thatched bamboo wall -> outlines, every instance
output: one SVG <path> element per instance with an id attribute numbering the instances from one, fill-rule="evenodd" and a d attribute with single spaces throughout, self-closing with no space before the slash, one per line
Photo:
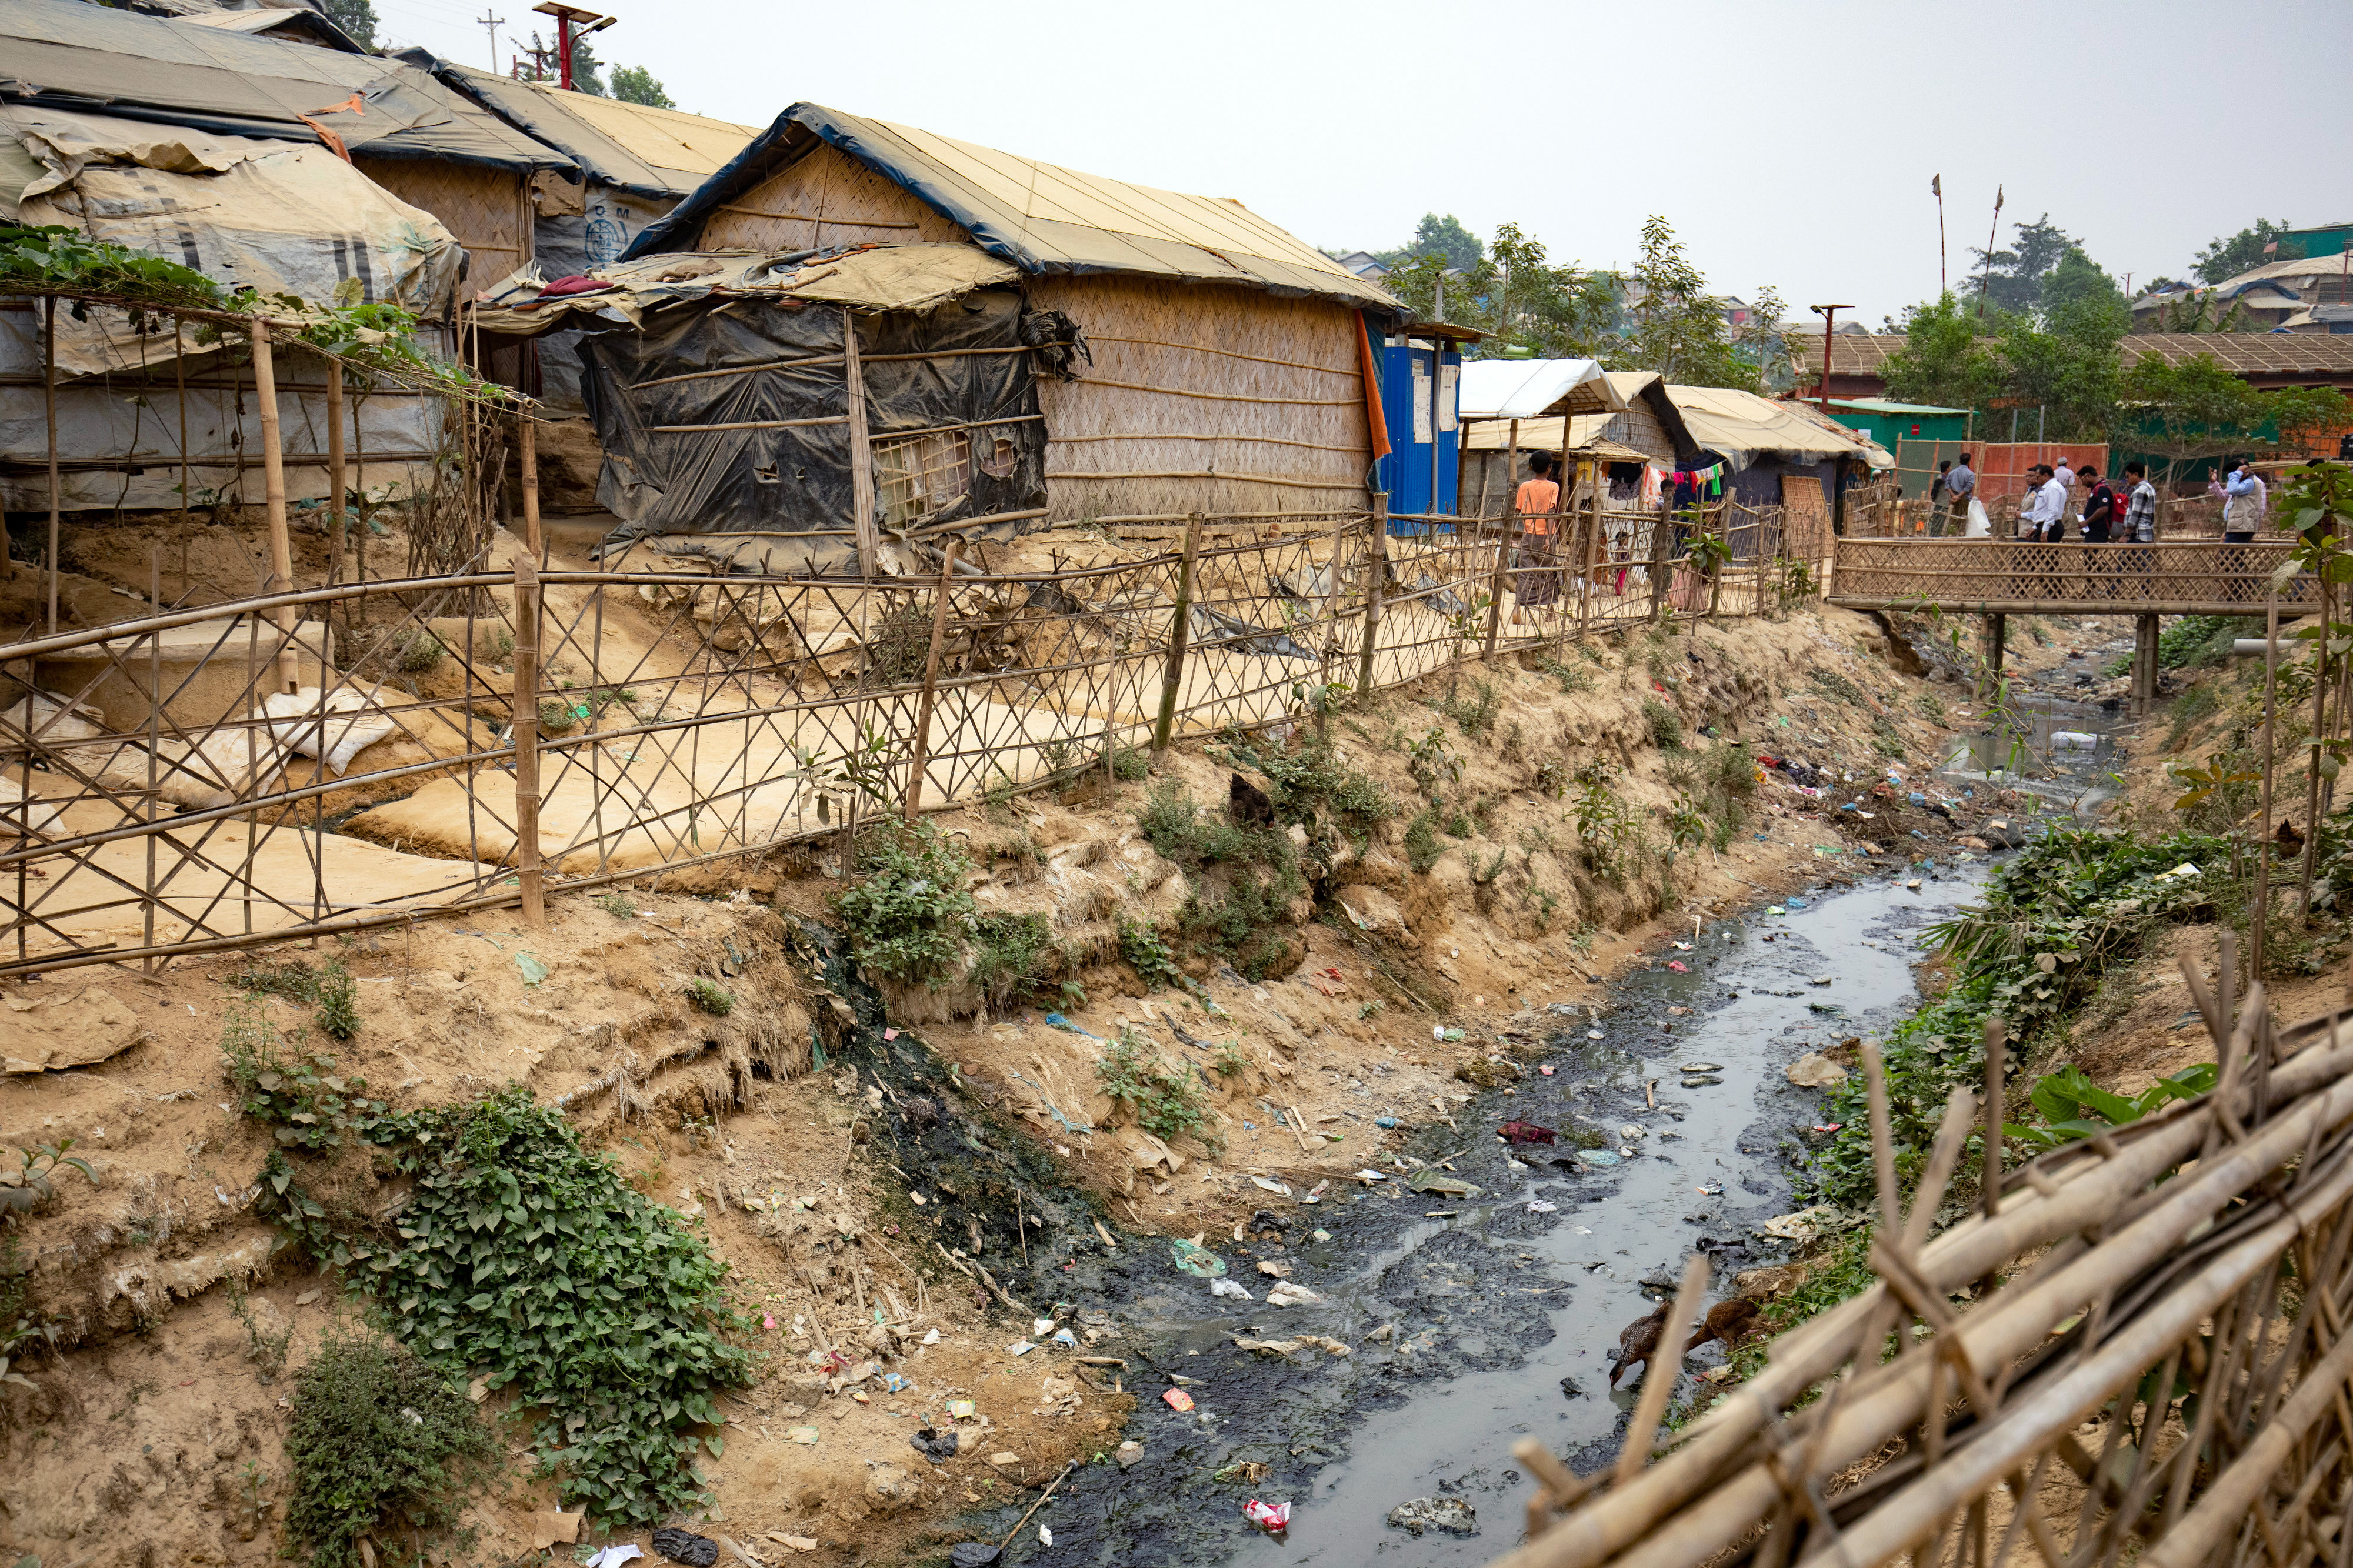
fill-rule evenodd
<path id="1" fill-rule="evenodd" d="M 1280 298 L 1251 289 L 1096 275 L 1036 279 L 1029 291 L 1036 305 L 1064 310 L 1083 327 L 1094 361 L 1076 383 L 1041 382 L 1040 403 L 1047 418 L 1049 501 L 1054 518 L 1180 516 L 1194 510 L 1229 514 L 1362 506 L 1371 461 L 1353 310 L 1332 301 Z"/>
<path id="2" fill-rule="evenodd" d="M 819 147 L 723 207 L 705 226 L 701 248 L 799 250 L 860 243 L 900 244 L 952 242 L 969 239 L 965 231 L 884 177 L 864 168 L 830 147 Z"/>
<path id="3" fill-rule="evenodd" d="M 362 174 L 396 197 L 438 217 L 472 257 L 466 285 L 476 290 L 496 283 L 533 258 L 533 216 L 523 178 L 511 172 L 445 162 L 401 158 L 371 158 L 360 153 L 352 160 Z"/>
<path id="4" fill-rule="evenodd" d="M 1065 310 L 1084 330 L 1094 358 L 1077 384 L 1044 383 L 1039 390 L 1049 432 L 1049 501 L 1054 520 L 1312 510 L 1364 505 L 1370 458 L 1353 310 L 1335 302 L 1278 298 L 1250 288 L 1170 283 L 1137 276 L 1094 275 L 1032 279 L 1029 293 L 1035 307 Z M 969 234 L 906 192 L 829 147 L 817 148 L 725 207 L 706 226 L 701 247 L 796 249 L 864 242 L 899 244 L 968 241 Z"/>

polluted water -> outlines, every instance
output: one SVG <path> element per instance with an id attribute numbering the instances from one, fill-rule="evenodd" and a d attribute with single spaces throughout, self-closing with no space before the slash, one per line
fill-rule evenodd
<path id="1" fill-rule="evenodd" d="M 1823 1091 L 1793 1086 L 1786 1071 L 1799 1057 L 1886 1035 L 1918 1004 L 1913 974 L 1925 929 L 1976 897 L 1989 865 L 1973 858 L 1750 912 L 1704 930 L 1683 949 L 1669 943 L 1616 986 L 1599 1020 L 1538 1014 L 1550 1032 L 1515 1085 L 1482 1094 L 1413 1136 L 1408 1158 L 1443 1159 L 1461 1194 L 1410 1191 L 1406 1180 L 1335 1185 L 1317 1208 L 1289 1211 L 1280 1249 L 1318 1293 L 1305 1307 L 1220 1298 L 1171 1263 L 1115 1309 L 1129 1330 L 1130 1388 L 1186 1378 L 1187 1400 L 1144 1399 L 1124 1436 L 1142 1444 L 1143 1462 L 1082 1466 L 1053 1507 L 1057 1564 L 1399 1563 L 1399 1568 L 1483 1563 L 1518 1542 L 1531 1487 L 1511 1448 L 1533 1436 L 1584 1473 L 1614 1460 L 1646 1368 L 1609 1384 L 1621 1331 L 1659 1310 L 1694 1250 L 1711 1254 L 1710 1305 L 1725 1300 L 1738 1271 L 1783 1261 L 1792 1249 L 1757 1228 L 1796 1206 L 1784 1147 L 1807 1144 Z M 1689 1400 L 1727 1348 L 1713 1341 L 1690 1352 L 1680 1394 Z M 1556 1130 L 1553 1145 L 1505 1142 L 1495 1130 L 1514 1120 Z M 1283 1530 L 1267 1533 L 1244 1516 L 1250 1503 L 1291 1504 Z"/>

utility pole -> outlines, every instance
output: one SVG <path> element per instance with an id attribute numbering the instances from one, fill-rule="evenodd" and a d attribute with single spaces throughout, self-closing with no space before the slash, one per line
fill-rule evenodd
<path id="1" fill-rule="evenodd" d="M 534 13 L 549 15 L 555 19 L 557 33 L 558 85 L 565 90 L 574 90 L 574 49 L 578 41 L 616 23 L 617 18 L 564 5 L 557 0 L 543 0 L 533 7 Z"/>
<path id="2" fill-rule="evenodd" d="M 1940 296 L 1948 290 L 1945 215 L 1941 187 L 1941 174 L 1932 175 L 1932 195 L 1936 198 L 1939 225 Z"/>
<path id="3" fill-rule="evenodd" d="M 1810 305 L 1810 310 L 1824 317 L 1822 373 L 1818 389 L 1820 406 L 1827 416 L 1829 408 L 1829 385 L 1831 374 L 1833 325 L 1836 311 L 1841 309 L 1852 309 L 1849 304 Z"/>
<path id="4" fill-rule="evenodd" d="M 486 26 L 489 34 L 491 60 L 491 70 L 496 72 L 497 28 L 504 24 L 505 18 L 492 16 L 486 5 L 485 15 L 476 20 Z"/>

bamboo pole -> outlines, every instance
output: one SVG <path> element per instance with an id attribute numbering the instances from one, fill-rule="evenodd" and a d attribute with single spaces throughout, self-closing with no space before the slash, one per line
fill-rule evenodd
<path id="1" fill-rule="evenodd" d="M 527 412 L 518 418 L 520 481 L 525 547 L 536 563 L 543 564 L 546 557 L 541 522 L 539 478 L 536 465 L 535 422 Z"/>
<path id="2" fill-rule="evenodd" d="M 1366 577 L 1356 694 L 1360 702 L 1368 699 L 1373 688 L 1376 671 L 1377 641 L 1387 560 L 1388 499 L 1386 492 L 1377 492 L 1373 498 L 1373 509 L 1367 533 Z"/>
<path id="3" fill-rule="evenodd" d="M 56 297 L 46 300 L 44 399 L 47 438 L 47 477 L 48 505 L 47 549 L 49 580 L 47 599 L 47 630 L 51 636 L 58 632 L 61 539 L 61 494 L 56 398 Z"/>
<path id="4" fill-rule="evenodd" d="M 2261 787 L 2261 829 L 2256 846 L 2254 907 L 2251 912 L 2250 977 L 2258 983 L 2264 974 L 2269 920 L 2269 870 L 2273 854 L 2273 788 L 2275 759 L 2277 648 L 2279 609 L 2275 587 L 2268 596 L 2264 693 L 2263 751 Z"/>
<path id="5" fill-rule="evenodd" d="M 1615 1468 L 1614 1483 L 1622 1489 L 1642 1471 L 1665 1404 L 1682 1375 L 1684 1338 L 1698 1314 L 1709 1276 L 1709 1265 L 1705 1253 L 1695 1253 L 1688 1259 L 1674 1302 L 1646 1367 L 1643 1386 Z"/>
<path id="6" fill-rule="evenodd" d="M 910 761 L 911 769 L 903 804 L 903 821 L 912 826 L 920 813 L 934 708 L 935 693 L 950 605 L 951 590 L 960 542 L 952 539 L 946 545 L 936 591 L 933 620 Z"/>
<path id="7" fill-rule="evenodd" d="M 518 558 L 514 568 L 515 637 L 512 734 L 514 755 L 516 861 L 524 923 L 533 928 L 545 925 L 545 913 L 539 837 L 540 781 L 539 752 L 540 585 L 536 563 L 527 554 Z"/>
<path id="8" fill-rule="evenodd" d="M 1152 748 L 1155 762 L 1169 748 L 1180 692 L 1189 637 L 1189 622 L 1197 562 L 1205 519 L 1198 511 L 1189 515 L 1180 562 L 1160 700 L 1155 726 Z"/>
<path id="9" fill-rule="evenodd" d="M 269 322 L 257 318 L 249 327 L 257 405 L 262 433 L 265 483 L 265 505 L 271 569 L 269 594 L 290 594 L 294 584 L 287 517 L 282 441 Z M 297 610 L 287 605 L 275 613 L 279 636 L 277 691 L 293 691 L 299 688 L 300 663 L 296 647 Z"/>
<path id="10" fill-rule="evenodd" d="M 874 479 L 866 395 L 861 370 L 855 317 L 846 309 L 841 311 L 848 409 L 848 428 L 853 493 L 853 521 L 861 578 L 871 579 L 877 574 L 879 543 L 874 508 Z"/>
<path id="11" fill-rule="evenodd" d="M 1337 606 L 1347 538 L 1351 524 L 1345 515 L 1335 522 L 1330 538 L 1327 588 L 1323 596 L 1318 618 L 1321 624 L 1317 646 L 1319 661 L 1319 689 L 1314 707 L 1314 721 L 1318 737 L 1328 736 L 1328 714 L 1333 694 L 1333 655 L 1337 642 Z"/>
<path id="12" fill-rule="evenodd" d="M 1497 648 L 1502 621 L 1502 611 L 1509 564 L 1519 529 L 1520 516 L 1515 496 L 1507 504 L 1497 536 L 1495 563 L 1490 582 L 1490 597 L 1482 658 L 1492 663 Z"/>
<path id="13" fill-rule="evenodd" d="M 164 701 L 160 631 L 149 637 L 148 726 L 145 793 L 142 816 L 151 826 L 157 820 L 159 797 L 160 728 Z M 151 949 L 155 946 L 156 907 L 157 836 L 152 831 L 145 836 L 142 899 L 143 945 Z M 151 545 L 150 606 L 160 608 L 160 551 Z M 142 961 L 142 973 L 154 973 L 157 964 L 151 959 Z"/>
<path id="14" fill-rule="evenodd" d="M 2326 574 L 2321 574 L 2318 622 L 2320 634 L 2314 679 L 2314 709 L 2311 739 L 2307 749 L 2306 835 L 2300 870 L 2299 921 L 2309 921 L 2321 815 L 2319 801 L 2321 743 L 2327 736 L 2326 699 L 2329 685 L 2332 592 Z"/>

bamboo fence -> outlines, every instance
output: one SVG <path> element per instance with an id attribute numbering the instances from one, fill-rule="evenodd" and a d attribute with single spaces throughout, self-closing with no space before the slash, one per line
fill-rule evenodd
<path id="1" fill-rule="evenodd" d="M 2280 606 L 2295 615 L 2318 605 L 2321 591 L 2318 576 L 2306 572 L 2274 580 L 2295 551 L 2294 540 L 2278 538 L 2245 543 L 2161 542 L 2152 544 L 1846 537 L 1834 544 L 1832 602 L 1850 608 L 1905 608 L 1934 605 L 1950 613 L 2065 612 L 2158 614 L 2256 614 L 2276 591 Z"/>
<path id="2" fill-rule="evenodd" d="M 2022 1557 L 2052 1568 L 2106 1568 L 2132 1558 L 2158 1568 L 2342 1565 L 2353 1557 L 2353 1003 L 2286 1029 L 2274 1026 L 2260 983 L 2235 997 L 2234 945 L 2224 934 L 2218 985 L 2185 959 L 2182 973 L 2218 1051 L 2220 1080 L 2209 1094 L 2004 1171 L 1999 1138 L 1988 1140 L 1977 1211 L 1932 1239 L 1929 1230 L 1976 1131 L 2002 1120 L 1999 1065 L 1984 1099 L 1956 1089 L 1908 1212 L 1900 1205 L 1882 1065 L 1866 1047 L 1879 1207 L 1870 1254 L 1877 1282 L 1775 1342 L 1763 1370 L 1689 1426 L 1653 1444 L 1668 1394 L 1683 1374 L 1677 1336 L 1702 1306 L 1706 1261 L 1694 1258 L 1616 1464 L 1578 1478 L 1533 1439 L 1516 1449 L 1538 1482 L 1525 1541 L 1495 1568 L 1780 1568 L 1794 1563 L 1870 1568 L 1907 1556 L 1922 1568 L 2000 1568 Z M 2000 1035 L 1989 1030 L 1989 1062 L 2000 1062 Z"/>

